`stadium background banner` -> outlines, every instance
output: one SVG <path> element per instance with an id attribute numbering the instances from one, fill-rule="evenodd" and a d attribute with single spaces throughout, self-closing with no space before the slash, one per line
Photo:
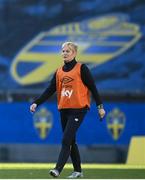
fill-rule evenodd
<path id="1" fill-rule="evenodd" d="M 38 1 L 34 3 L 33 1 L 25 2 L 24 0 L 8 1 L 0 1 L 1 7 L 0 11 L 1 15 L 0 22 L 2 24 L 0 32 L 1 43 L 0 46 L 1 49 L 0 54 L 0 86 L 1 92 L 7 92 L 11 93 L 15 91 L 30 94 L 35 88 L 35 92 L 46 87 L 48 85 L 53 73 L 62 64 L 60 54 L 60 45 L 65 41 L 75 41 L 79 46 L 79 51 L 78 58 L 82 63 L 85 62 L 91 70 L 96 82 L 96 83 L 102 94 L 115 92 L 122 94 L 128 93 L 133 94 L 143 94 L 145 88 L 144 84 L 145 80 L 145 64 L 144 60 L 145 56 L 144 45 L 144 40 L 145 28 L 144 24 L 145 18 L 144 14 L 145 10 L 145 5 L 144 1 L 125 0 L 108 0 L 107 5 L 105 0 L 79 1 L 43 1 L 45 2 Z M 72 8 L 75 2 L 76 8 Z"/>
<path id="2" fill-rule="evenodd" d="M 75 41 L 79 46 L 78 60 L 83 63 L 86 63 L 91 71 L 98 89 L 103 99 L 107 113 L 104 121 L 100 123 L 97 113 L 96 107 L 92 103 L 92 107 L 78 133 L 78 142 L 81 144 L 95 144 L 128 145 L 132 136 L 137 135 L 145 135 L 145 115 L 144 111 L 145 107 L 145 45 L 145 2 L 142 0 L 106 0 L 87 0 L 65 0 L 45 1 L 37 0 L 37 2 L 33 0 L 1 0 L 0 3 L 0 101 L 0 143 L 25 143 L 48 144 L 60 144 L 61 140 L 61 132 L 59 120 L 59 114 L 54 100 L 55 96 L 50 99 L 48 104 L 42 105 L 34 115 L 29 112 L 29 106 L 32 101 L 42 93 L 44 89 L 48 86 L 51 78 L 56 69 L 62 64 L 60 53 L 61 44 L 65 41 Z"/>
<path id="3" fill-rule="evenodd" d="M 2 115 L 0 119 L 0 143 L 23 143 L 60 144 L 61 140 L 61 132 L 59 115 L 55 103 L 47 103 L 39 108 L 37 112 L 31 115 L 29 111 L 29 103 L 10 103 L 6 104 L 2 103 L 0 105 L 0 114 Z M 145 105 L 140 103 L 131 104 L 129 103 L 106 103 L 105 106 L 108 111 L 105 120 L 101 122 L 99 120 L 95 104 L 93 104 L 78 132 L 78 140 L 79 144 L 86 145 L 97 144 L 128 145 L 132 136 L 145 135 L 145 129 L 144 131 L 145 123 L 145 114 L 143 110 L 145 109 Z"/>

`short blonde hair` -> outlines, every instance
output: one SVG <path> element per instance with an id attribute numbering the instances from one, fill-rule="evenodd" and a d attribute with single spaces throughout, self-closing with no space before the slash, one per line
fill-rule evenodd
<path id="1" fill-rule="evenodd" d="M 69 46 L 67 47 L 73 48 L 77 53 L 78 47 L 78 45 L 76 43 L 72 42 L 66 42 L 62 44 L 62 48 L 64 48 L 64 46 Z"/>

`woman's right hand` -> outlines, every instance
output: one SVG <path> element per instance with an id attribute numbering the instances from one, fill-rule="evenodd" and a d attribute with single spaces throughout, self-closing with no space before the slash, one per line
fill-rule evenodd
<path id="1" fill-rule="evenodd" d="M 34 103 L 30 106 L 30 112 L 32 112 L 32 113 L 36 111 L 37 105 L 38 104 Z"/>

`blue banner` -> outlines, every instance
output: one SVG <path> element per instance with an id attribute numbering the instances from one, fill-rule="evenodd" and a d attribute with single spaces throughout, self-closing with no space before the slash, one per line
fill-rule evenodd
<path id="1" fill-rule="evenodd" d="M 75 8 L 71 8 L 74 6 L 74 1 L 70 1 L 67 3 L 58 0 L 54 1 L 44 1 L 38 0 L 37 2 L 30 0 L 25 4 L 22 3 L 18 0 L 13 1 L 7 0 L 7 4 L 2 0 L 0 10 L 1 16 L 0 21 L 1 25 L 0 34 L 1 41 L 0 48 L 0 88 L 4 91 L 6 90 L 13 94 L 14 90 L 29 94 L 35 90 L 42 90 L 48 85 L 51 78 L 55 71 L 63 63 L 60 54 L 61 44 L 67 41 L 73 41 L 77 43 L 79 48 L 77 60 L 88 65 L 94 77 L 97 86 L 103 94 L 112 94 L 112 92 L 116 92 L 120 95 L 133 94 L 139 94 L 143 95 L 145 88 L 144 84 L 145 80 L 145 50 L 144 38 L 145 34 L 145 1 L 123 0 L 118 1 L 114 0 L 102 0 L 87 0 L 75 1 Z M 67 12 L 63 10 L 67 8 Z M 27 26 L 27 32 L 25 29 Z"/>
<path id="2" fill-rule="evenodd" d="M 24 102 L 22 103 L 0 103 L 0 112 L 1 116 L 0 121 L 0 143 L 30 143 L 53 144 L 60 144 L 61 142 L 62 134 L 59 113 L 57 109 L 57 105 L 54 103 L 47 103 L 39 107 L 35 113 L 31 114 L 29 111 L 29 103 Z M 78 131 L 77 135 L 77 139 L 79 144 L 89 145 L 94 144 L 120 144 L 125 145 L 129 144 L 131 137 L 137 135 L 145 135 L 145 114 L 144 110 L 145 108 L 145 104 L 141 103 L 125 103 L 127 102 L 119 103 L 105 103 L 104 105 L 107 112 L 106 117 L 100 122 L 95 104 L 92 104 L 90 111 L 87 114 L 81 126 Z"/>

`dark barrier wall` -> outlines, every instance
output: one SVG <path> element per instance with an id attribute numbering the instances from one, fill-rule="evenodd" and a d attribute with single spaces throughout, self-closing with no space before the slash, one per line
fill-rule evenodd
<path id="1" fill-rule="evenodd" d="M 59 119 L 59 114 L 55 103 L 48 103 L 44 105 L 40 106 L 36 113 L 32 114 L 29 111 L 29 103 L 24 102 L 22 103 L 0 103 L 0 112 L 1 116 L 0 121 L 0 143 L 18 143 L 22 144 L 24 143 L 47 144 L 60 144 L 61 140 L 61 129 Z M 105 107 L 107 111 L 107 115 L 102 122 L 100 122 L 95 105 L 93 104 L 78 132 L 78 140 L 79 144 L 86 145 L 100 144 L 113 145 L 128 145 L 132 136 L 139 135 L 145 135 L 145 115 L 144 111 L 145 107 L 145 104 L 141 103 L 128 103 L 124 102 L 120 103 L 105 103 Z"/>

